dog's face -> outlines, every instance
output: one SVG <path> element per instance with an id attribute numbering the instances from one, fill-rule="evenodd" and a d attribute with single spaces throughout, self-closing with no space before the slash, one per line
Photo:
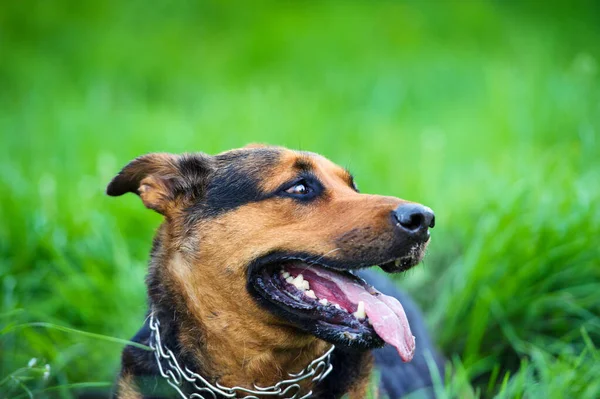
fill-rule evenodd
<path id="1" fill-rule="evenodd" d="M 167 154 L 150 154 L 132 161 L 110 184 L 107 191 L 110 196 L 132 191 L 140 195 L 146 206 L 165 215 L 172 257 L 180 264 L 173 269 L 194 301 L 213 303 L 237 303 L 241 313 L 253 323 L 282 326 L 286 331 L 306 332 L 337 345 L 365 349 L 381 346 L 384 340 L 397 347 L 403 359 L 409 360 L 414 349 L 414 341 L 400 304 L 381 294 L 353 274 L 353 270 L 377 265 L 389 272 L 403 271 L 419 263 L 429 241 L 429 228 L 434 226 L 434 216 L 429 208 L 396 198 L 359 193 L 349 172 L 317 154 L 293 151 L 278 147 L 253 146 L 212 156 L 197 154 L 178 156 Z"/>

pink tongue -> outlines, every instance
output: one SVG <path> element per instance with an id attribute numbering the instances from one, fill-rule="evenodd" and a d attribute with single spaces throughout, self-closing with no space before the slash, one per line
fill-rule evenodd
<path id="1" fill-rule="evenodd" d="M 369 286 L 365 286 L 343 275 L 320 268 L 309 269 L 319 276 L 332 282 L 345 294 L 350 301 L 357 305 L 360 301 L 364 301 L 366 313 L 374 329 L 381 339 L 396 348 L 400 356 L 404 362 L 409 362 L 413 357 L 415 349 L 415 338 L 411 332 L 410 327 L 403 308 L 399 301 L 395 298 L 381 293 Z"/>

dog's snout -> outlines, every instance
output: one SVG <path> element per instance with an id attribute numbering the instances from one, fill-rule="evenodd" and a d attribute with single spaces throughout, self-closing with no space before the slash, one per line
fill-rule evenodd
<path id="1" fill-rule="evenodd" d="M 393 211 L 393 215 L 397 222 L 397 226 L 404 231 L 414 236 L 427 234 L 429 228 L 433 228 L 435 224 L 435 216 L 433 211 L 429 208 L 419 204 L 411 203 L 407 203 L 399 206 Z"/>

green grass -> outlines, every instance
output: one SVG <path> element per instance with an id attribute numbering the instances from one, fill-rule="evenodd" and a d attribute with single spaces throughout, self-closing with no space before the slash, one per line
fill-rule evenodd
<path id="1" fill-rule="evenodd" d="M 25 1 L 2 4 L 0 13 L 0 397 L 32 394 L 67 397 L 84 389 L 104 390 L 115 376 L 122 344 L 110 338 L 129 339 L 141 323 L 145 306 L 144 276 L 151 237 L 161 218 L 143 208 L 135 196 L 112 199 L 103 194 L 107 183 L 129 159 L 148 151 L 201 151 L 213 153 L 255 142 L 266 142 L 319 152 L 352 170 L 362 191 L 394 195 L 428 204 L 436 211 L 437 225 L 425 264 L 396 278 L 423 306 L 436 340 L 451 362 L 438 395 L 448 398 L 598 398 L 600 394 L 600 202 L 600 45 L 599 8 L 592 2 L 573 2 L 561 7 L 490 1 L 448 2 L 258 2 L 251 8 L 228 3 L 52 2 Z M 36 357 L 39 364 L 28 369 L 29 359 Z"/>

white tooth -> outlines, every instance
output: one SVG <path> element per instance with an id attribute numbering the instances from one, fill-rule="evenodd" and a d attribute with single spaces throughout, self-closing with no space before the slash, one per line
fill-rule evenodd
<path id="1" fill-rule="evenodd" d="M 364 319 L 366 316 L 365 310 L 365 306 L 363 301 L 359 301 L 357 310 L 352 314 L 358 319 Z"/>
<path id="2" fill-rule="evenodd" d="M 399 258 L 395 260 L 395 265 L 396 267 L 400 267 L 401 263 L 401 259 Z"/>
<path id="3" fill-rule="evenodd" d="M 287 279 L 289 276 L 290 278 L 290 273 L 286 271 L 282 271 L 282 273 L 283 277 Z"/>
<path id="4" fill-rule="evenodd" d="M 305 290 L 309 290 L 310 288 L 309 282 L 306 279 L 305 281 L 304 279 L 302 288 Z"/>
<path id="5" fill-rule="evenodd" d="M 339 310 L 341 310 L 341 306 L 340 305 L 336 303 L 335 305 L 334 303 L 334 307 Z"/>
<path id="6" fill-rule="evenodd" d="M 294 278 L 290 276 L 289 275 L 286 279 L 286 282 L 292 284 L 293 284 L 293 282 Z"/>
<path id="7" fill-rule="evenodd" d="M 307 290 L 306 292 L 305 290 L 305 295 L 308 297 L 315 299 L 317 298 L 313 290 Z"/>
<path id="8" fill-rule="evenodd" d="M 328 304 L 328 300 L 324 298 L 322 299 L 321 300 L 320 298 L 319 303 L 326 306 Z"/>
<path id="9" fill-rule="evenodd" d="M 303 290 L 304 283 L 303 285 L 304 280 L 302 274 L 300 274 L 295 278 L 293 279 L 292 284 L 297 288 L 301 290 Z"/>

